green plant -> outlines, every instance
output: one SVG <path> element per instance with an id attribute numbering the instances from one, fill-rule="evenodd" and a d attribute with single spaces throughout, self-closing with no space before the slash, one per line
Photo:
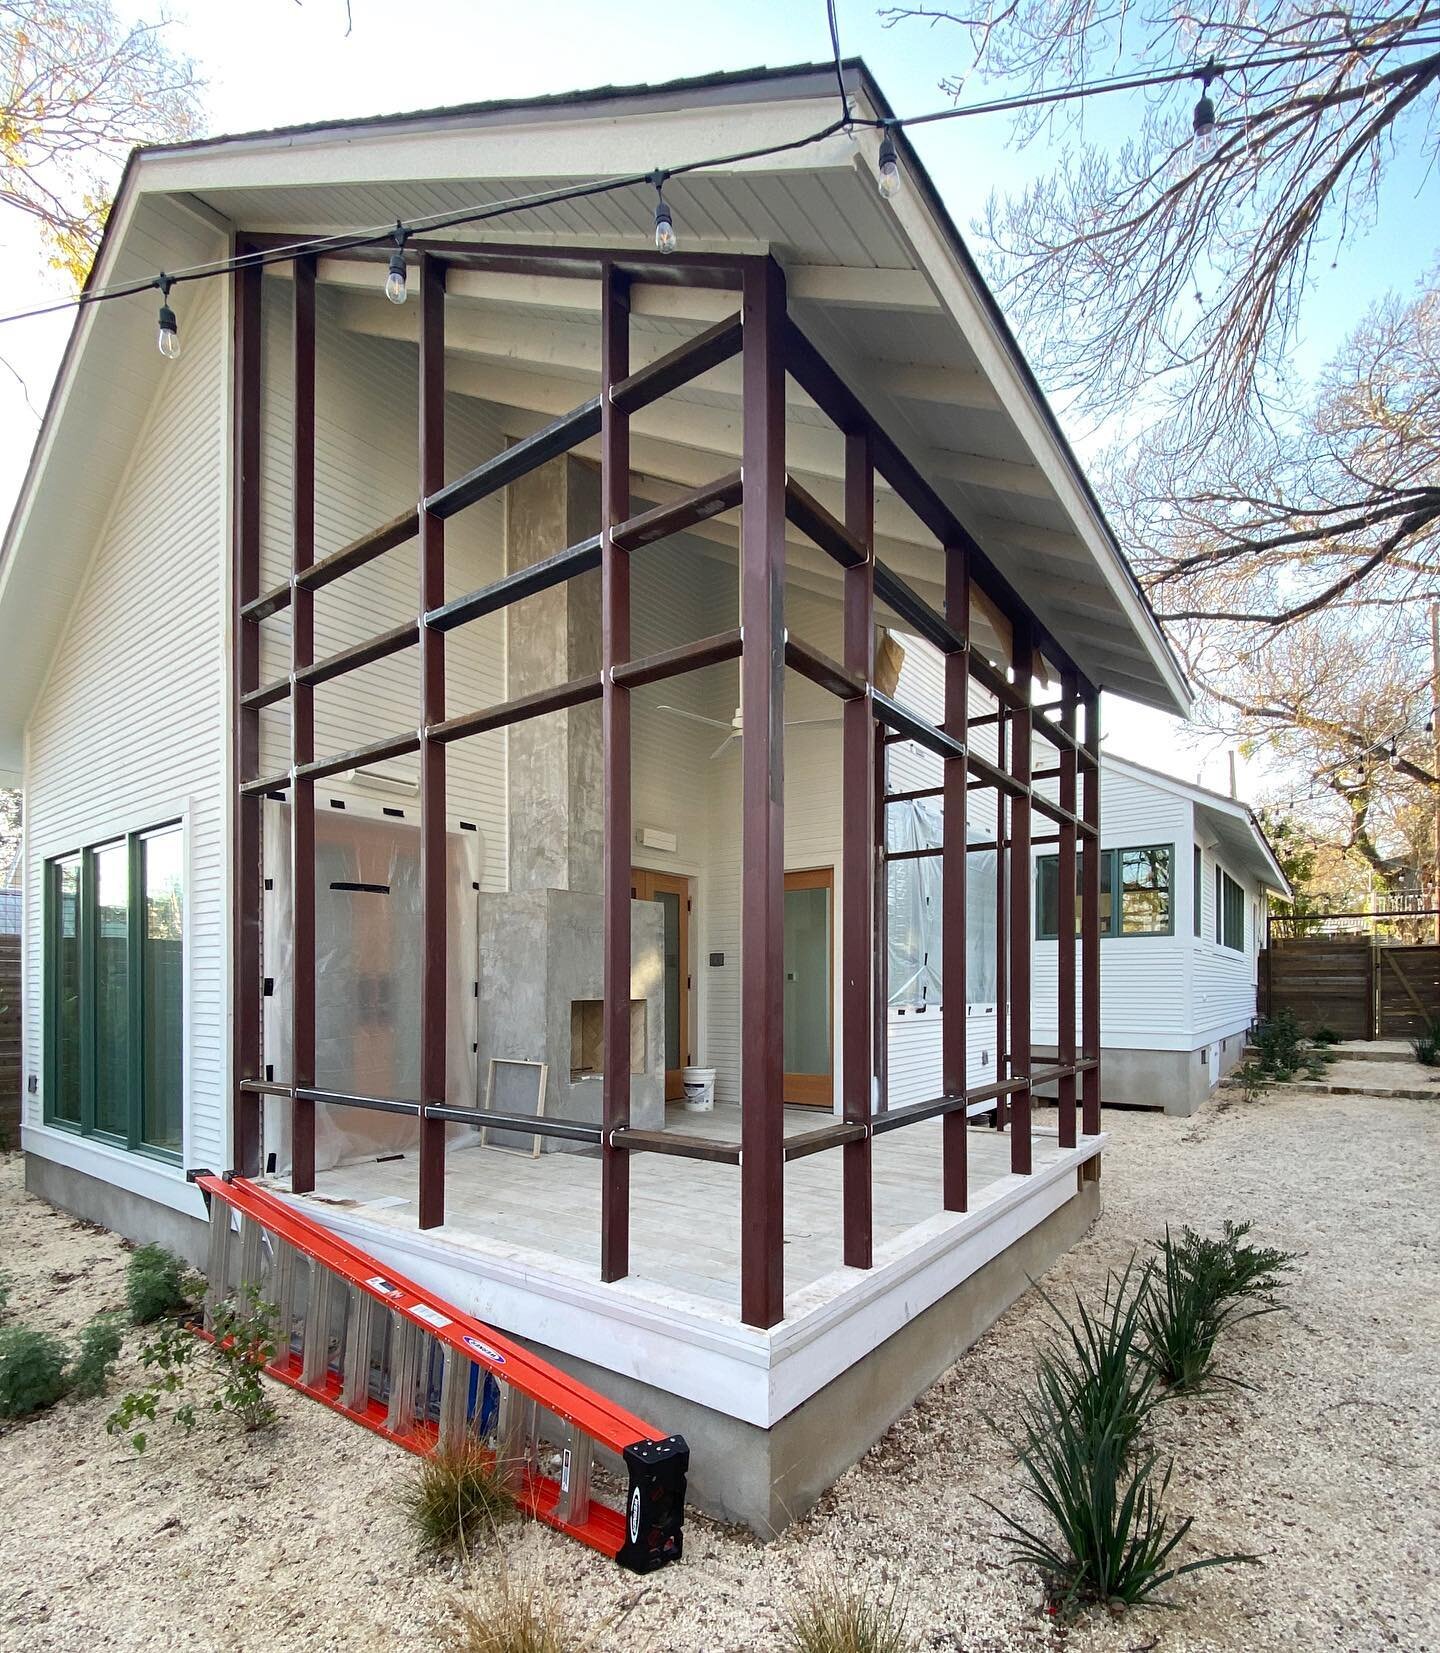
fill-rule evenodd
<path id="1" fill-rule="evenodd" d="M 118 1359 L 122 1343 L 122 1330 L 118 1315 L 103 1314 L 93 1318 L 80 1332 L 78 1347 L 69 1372 L 71 1395 L 77 1399 L 91 1399 L 104 1394 L 112 1368 Z"/>
<path id="2" fill-rule="evenodd" d="M 278 1314 L 277 1306 L 264 1300 L 254 1285 L 243 1287 L 237 1299 L 229 1299 L 218 1306 L 214 1314 L 213 1347 L 224 1373 L 220 1394 L 211 1402 L 212 1412 L 228 1412 L 236 1417 L 248 1433 L 266 1427 L 275 1420 L 275 1407 L 262 1382 L 263 1368 L 275 1358 Z"/>
<path id="3" fill-rule="evenodd" d="M 783 1628 L 784 1646 L 792 1653 L 907 1653 L 912 1644 L 905 1635 L 905 1615 L 896 1605 L 894 1586 L 881 1596 L 841 1576 L 818 1578 L 806 1586 L 787 1610 Z"/>
<path id="4" fill-rule="evenodd" d="M 1172 1526 L 1162 1510 L 1172 1465 L 1160 1472 L 1154 1449 L 1127 1450 L 1121 1432 L 1112 1428 L 1093 1438 L 1071 1414 L 1057 1411 L 1041 1397 L 1022 1404 L 1022 1440 L 1018 1455 L 1032 1494 L 1052 1520 L 1053 1534 L 1043 1533 L 990 1504 L 1011 1531 L 1012 1560 L 1037 1566 L 1058 1605 L 1067 1610 L 1087 1600 L 1136 1606 L 1155 1604 L 1159 1590 L 1178 1576 L 1208 1567 L 1255 1560 L 1245 1555 L 1208 1556 L 1177 1564 L 1173 1555 L 1190 1530 L 1193 1517 Z"/>
<path id="5" fill-rule="evenodd" d="M 1440 1020 L 1431 1019 L 1425 1032 L 1410 1040 L 1412 1052 L 1417 1062 L 1428 1067 L 1440 1067 Z"/>
<path id="6" fill-rule="evenodd" d="M 49 1407 L 63 1397 L 69 1386 L 66 1364 L 66 1350 L 60 1339 L 29 1327 L 15 1326 L 0 1331 L 0 1418 L 22 1418 Z"/>
<path id="7" fill-rule="evenodd" d="M 503 1562 L 498 1578 L 484 1586 L 478 1600 L 453 1599 L 450 1619 L 440 1629 L 440 1645 L 445 1653 L 579 1653 L 590 1644 L 592 1637 L 579 1644 L 565 1636 L 561 1606 L 557 1598 L 533 1578 L 524 1585 L 516 1584 Z"/>
<path id="8" fill-rule="evenodd" d="M 1037 1356 L 1037 1379 L 1041 1395 L 1056 1413 L 1071 1417 L 1083 1439 L 1098 1440 L 1112 1433 L 1125 1451 L 1133 1445 L 1158 1400 L 1156 1374 L 1142 1356 L 1140 1340 L 1153 1269 L 1150 1262 L 1138 1269 L 1133 1255 L 1122 1274 L 1109 1276 L 1100 1312 L 1093 1314 L 1077 1293 L 1072 1321 L 1046 1296 L 1056 1322 L 1053 1339 Z"/>
<path id="9" fill-rule="evenodd" d="M 403 1509 L 422 1550 L 434 1554 L 462 1555 L 492 1536 L 514 1507 L 514 1498 L 497 1472 L 492 1458 L 477 1443 L 467 1440 L 456 1448 L 439 1449 L 418 1460 L 402 1494 Z"/>
<path id="10" fill-rule="evenodd" d="M 128 1435 L 136 1451 L 144 1451 L 149 1439 L 144 1425 L 157 1422 L 161 1398 L 187 1387 L 195 1365 L 196 1352 L 208 1346 L 219 1371 L 220 1390 L 205 1404 L 213 1414 L 233 1416 L 247 1432 L 257 1430 L 274 1422 L 275 1408 L 261 1381 L 264 1366 L 274 1358 L 277 1311 L 252 1285 L 214 1307 L 212 1335 L 207 1345 L 187 1322 L 163 1318 L 140 1351 L 140 1362 L 154 1376 L 143 1388 L 125 1394 L 106 1421 L 107 1433 Z M 197 1401 L 188 1397 L 172 1413 L 172 1422 L 188 1431 L 195 1428 Z"/>
<path id="11" fill-rule="evenodd" d="M 1250 1041 L 1256 1053 L 1251 1062 L 1261 1076 L 1282 1081 L 1290 1079 L 1302 1064 L 1300 1027 L 1294 1013 L 1287 1008 L 1282 1008 L 1269 1017 L 1258 1022 L 1253 1029 Z"/>
<path id="12" fill-rule="evenodd" d="M 127 1268 L 126 1293 L 128 1311 L 134 1325 L 148 1325 L 165 1316 L 183 1312 L 190 1307 L 195 1283 L 184 1261 L 157 1243 L 140 1247 L 132 1253 Z"/>
<path id="13" fill-rule="evenodd" d="M 8 1275 L 0 1272 L 0 1312 L 4 1311 L 8 1306 L 11 1290 L 11 1283 Z"/>
<path id="14" fill-rule="evenodd" d="M 1341 1042 L 1341 1036 L 1328 1027 L 1322 1025 L 1314 1030 L 1311 1036 L 1312 1043 L 1318 1046 L 1327 1047 L 1335 1045 Z"/>
<path id="15" fill-rule="evenodd" d="M 1177 1241 L 1168 1229 L 1158 1247 L 1160 1263 L 1142 1310 L 1145 1335 L 1145 1356 L 1162 1383 L 1174 1390 L 1194 1389 L 1213 1379 L 1211 1364 L 1217 1339 L 1224 1328 L 1279 1308 L 1273 1294 L 1285 1284 L 1284 1275 L 1291 1271 L 1296 1255 L 1248 1243 L 1253 1224 L 1225 1222 L 1219 1239 L 1207 1239 L 1186 1227 Z"/>

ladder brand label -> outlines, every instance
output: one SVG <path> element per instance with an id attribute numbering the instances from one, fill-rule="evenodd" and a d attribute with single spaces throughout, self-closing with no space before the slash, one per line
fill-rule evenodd
<path id="1" fill-rule="evenodd" d="M 479 1339 L 469 1334 L 464 1334 L 462 1339 L 465 1345 L 485 1359 L 495 1364 L 504 1365 L 506 1357 L 501 1352 Z"/>
<path id="2" fill-rule="evenodd" d="M 368 1278 L 365 1283 L 370 1287 L 383 1294 L 390 1297 L 400 1297 L 402 1289 L 393 1282 L 382 1276 L 377 1275 Z"/>
<path id="3" fill-rule="evenodd" d="M 413 1317 L 437 1329 L 446 1327 L 452 1324 L 452 1320 L 427 1304 L 415 1304 L 408 1308 Z"/>

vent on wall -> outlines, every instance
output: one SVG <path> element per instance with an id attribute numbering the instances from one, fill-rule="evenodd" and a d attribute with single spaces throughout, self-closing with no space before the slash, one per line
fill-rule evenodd
<path id="1" fill-rule="evenodd" d="M 354 768 L 344 772 L 344 778 L 360 789 L 393 795 L 416 796 L 420 787 L 417 779 L 399 770 L 376 766 Z"/>

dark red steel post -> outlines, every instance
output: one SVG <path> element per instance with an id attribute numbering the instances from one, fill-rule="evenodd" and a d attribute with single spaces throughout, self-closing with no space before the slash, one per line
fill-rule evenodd
<path id="1" fill-rule="evenodd" d="M 1010 773 L 1027 791 L 1011 800 L 1009 903 L 1010 913 L 1009 981 L 1010 997 L 1010 1077 L 1028 1082 L 1010 1094 L 1011 1169 L 1013 1174 L 1029 1174 L 1032 1170 L 1030 1071 L 1032 1039 L 1031 1019 L 1032 917 L 1031 820 L 1032 712 L 1034 657 L 1032 636 L 1028 621 L 1014 620 L 1013 660 L 1015 685 L 1024 699 L 1025 709 L 1011 711 Z"/>
<path id="2" fill-rule="evenodd" d="M 1081 997 L 1082 1050 L 1088 1065 L 1082 1077 L 1082 1128 L 1086 1135 L 1098 1134 L 1101 1127 L 1100 1018 L 1101 1006 L 1100 854 L 1099 837 L 1101 813 L 1100 772 L 1100 717 L 1098 692 L 1086 685 L 1082 693 L 1084 731 L 1083 820 L 1088 830 L 1082 852 Z"/>
<path id="3" fill-rule="evenodd" d="M 783 331 L 786 305 L 784 279 L 778 265 L 769 259 L 746 273 L 743 288 L 743 478 L 740 605 L 744 644 L 740 674 L 745 727 L 742 755 L 741 1095 L 742 1099 L 741 1232 L 741 1318 L 762 1329 L 778 1322 L 784 1314 L 783 1219 L 783 751 L 784 629 L 783 625 L 785 452 Z"/>
<path id="4" fill-rule="evenodd" d="M 260 1078 L 262 1057 L 261 800 L 238 789 L 257 777 L 259 761 L 259 710 L 242 705 L 242 696 L 260 686 L 260 622 L 242 617 L 241 608 L 260 594 L 260 532 L 262 272 L 253 266 L 233 275 L 234 363 L 232 577 L 232 774 L 234 806 L 231 878 L 232 993 L 231 1038 L 233 1168 L 246 1175 L 259 1174 L 261 1151 L 261 1098 L 240 1089 L 245 1081 Z"/>
<path id="5" fill-rule="evenodd" d="M 419 631 L 420 677 L 420 866 L 422 951 L 420 993 L 420 1100 L 441 1105 L 447 1100 L 447 897 L 446 746 L 427 734 L 445 715 L 444 633 L 420 623 Z M 443 487 L 445 467 L 444 264 L 424 254 L 420 261 L 419 441 L 420 500 Z M 422 1117 L 419 1175 L 419 1228 L 429 1229 L 445 1221 L 445 1123 Z M 420 507 L 419 594 L 421 614 L 439 607 L 445 602 L 444 523 Z"/>
<path id="6" fill-rule="evenodd" d="M 1002 1082 L 1010 1077 L 1009 1054 L 1010 1007 L 1008 982 L 1009 928 L 1008 883 L 1009 847 L 1008 802 L 1006 793 L 997 786 L 995 795 L 996 913 L 995 936 L 995 992 L 996 1080 Z M 1007 714 L 997 700 L 996 723 L 996 767 L 1002 770 L 1007 769 Z M 996 1100 L 994 1119 L 996 1128 L 1002 1130 L 1008 1120 L 1008 1099 L 1003 1095 Z"/>
<path id="7" fill-rule="evenodd" d="M 316 1032 L 315 931 L 315 815 L 313 779 L 295 774 L 291 785 L 292 991 L 291 1083 L 295 1090 L 315 1085 Z M 313 564 L 315 548 L 315 388 L 316 354 L 315 319 L 316 259 L 297 259 L 293 272 L 293 323 L 292 524 L 291 573 L 297 577 Z M 314 593 L 296 583 L 291 591 L 291 772 L 314 760 L 314 687 L 293 675 L 314 662 Z M 297 1095 L 292 1103 L 291 1188 L 296 1192 L 311 1192 L 315 1184 L 315 1103 Z"/>
<path id="8" fill-rule="evenodd" d="M 842 714 L 842 863 L 841 867 L 843 1039 L 841 1069 L 842 1113 L 847 1122 L 869 1125 L 872 1110 L 873 922 L 875 724 L 868 696 L 845 701 Z M 854 675 L 871 684 L 874 670 L 874 583 L 873 556 L 874 476 L 869 438 L 863 433 L 847 435 L 845 446 L 845 525 L 873 557 L 864 563 L 847 569 L 844 576 L 844 666 Z M 842 1148 L 844 1263 L 852 1268 L 872 1267 L 872 1155 L 869 1135 Z"/>
<path id="9" fill-rule="evenodd" d="M 1058 916 L 1057 1047 L 1060 1066 L 1073 1069 L 1077 1057 L 1076 1022 L 1076 938 L 1077 832 L 1071 820 L 1059 824 L 1058 874 Z M 1058 1084 L 1058 1126 L 1060 1147 L 1076 1146 L 1076 1078 L 1073 1072 L 1062 1074 Z M 1060 746 L 1058 799 L 1062 809 L 1074 816 L 1077 810 L 1077 760 L 1073 745 Z M 1076 695 L 1074 673 L 1062 671 L 1060 726 L 1073 738 L 1076 734 Z"/>
<path id="10" fill-rule="evenodd" d="M 872 1062 L 875 1090 L 874 1112 L 882 1113 L 888 1110 L 888 866 L 886 855 L 887 789 L 887 747 L 883 737 L 873 740 L 874 786 L 872 863 L 873 867 L 873 959 Z"/>
<path id="11" fill-rule="evenodd" d="M 965 757 L 948 757 L 943 761 L 942 918 L 942 1092 L 947 1098 L 963 1096 L 967 1088 L 968 779 Z M 967 644 L 965 649 L 951 651 L 945 658 L 944 731 L 964 746 L 968 741 L 970 599 L 968 557 L 963 547 L 946 546 L 946 617 L 952 630 Z M 942 1190 L 944 1210 L 962 1212 L 968 1206 L 968 1112 L 963 1106 L 945 1114 L 942 1127 Z"/>
<path id="12" fill-rule="evenodd" d="M 614 543 L 611 532 L 630 515 L 629 419 L 610 399 L 611 387 L 629 375 L 629 279 L 607 263 L 602 278 L 602 331 L 601 518 L 602 539 L 603 945 L 604 958 L 603 1117 L 606 1135 L 602 1149 L 601 1277 L 609 1282 L 628 1274 L 630 1164 L 628 1150 L 614 1143 L 612 1133 L 630 1123 L 631 869 L 631 741 L 629 688 L 614 681 L 613 668 L 631 659 L 630 560 L 628 551 Z"/>

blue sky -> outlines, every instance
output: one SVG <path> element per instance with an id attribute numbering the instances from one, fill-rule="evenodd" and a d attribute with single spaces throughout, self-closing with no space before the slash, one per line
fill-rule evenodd
<path id="1" fill-rule="evenodd" d="M 672 77 L 829 57 L 823 0 L 609 0 L 535 0 L 519 6 L 480 0 L 413 0 L 402 6 L 353 0 L 354 30 L 345 38 L 345 0 L 194 0 L 170 6 L 172 43 L 195 58 L 206 79 L 210 132 L 221 133 L 319 119 Z M 1440 186 L 1417 154 L 1400 156 L 1390 176 L 1380 227 L 1354 240 L 1335 270 L 1323 269 L 1308 307 L 1294 366 L 1306 376 L 1318 371 L 1365 307 L 1388 288 L 1408 289 L 1434 258 L 1436 236 L 1422 227 L 1440 222 Z M 982 209 L 990 190 L 1014 190 L 1047 168 L 1053 153 L 1044 142 L 1016 150 L 1003 115 L 917 128 L 911 137 L 962 228 Z M 863 56 L 899 114 L 940 107 L 937 80 L 964 67 L 960 36 L 951 26 L 911 21 L 885 28 L 872 1 L 838 0 L 843 50 Z M 1108 713 L 1110 747 L 1192 779 L 1203 768 L 1207 784 L 1223 785 L 1224 753 L 1189 746 L 1170 721 L 1117 704 Z M 69 325 L 66 317 L 0 329 L 0 351 L 26 379 L 31 402 L 41 408 Z M 0 213 L 0 256 L 7 270 L 7 311 L 60 296 L 25 226 Z M 7 513 L 37 424 L 13 378 L 0 369 L 0 427 L 13 438 L 0 444 L 0 511 Z M 1098 139 L 1120 138 L 1141 116 L 1139 93 L 1091 99 L 1085 109 L 1086 131 Z M 122 15 L 153 16 L 156 8 L 116 0 Z M 975 80 L 967 96 L 993 91 Z"/>

